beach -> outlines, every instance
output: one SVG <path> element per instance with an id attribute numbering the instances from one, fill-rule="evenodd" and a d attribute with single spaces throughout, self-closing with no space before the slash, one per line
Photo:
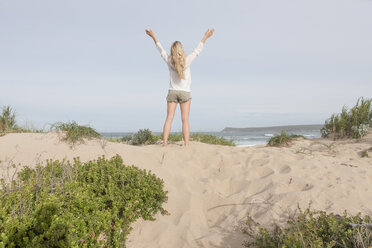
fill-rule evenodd
<path id="1" fill-rule="evenodd" d="M 267 226 L 273 223 L 285 223 L 299 208 L 303 209 L 308 208 L 341 214 L 346 210 L 352 214 L 372 214 L 372 158 L 360 156 L 363 151 L 372 147 L 372 134 L 371 129 L 368 135 L 359 140 L 345 140 L 335 141 L 327 139 L 297 140 L 287 147 L 268 147 L 264 145 L 245 147 L 231 147 L 193 142 L 187 147 L 182 146 L 182 142 L 171 144 L 164 148 L 160 145 L 133 146 L 120 143 L 115 143 L 100 139 L 86 140 L 84 144 L 72 146 L 62 141 L 57 133 L 11 133 L 0 137 L 0 176 L 6 180 L 14 179 L 16 172 L 21 170 L 24 165 L 32 167 L 49 159 L 60 160 L 64 159 L 71 160 L 78 156 L 82 162 L 96 159 L 104 155 L 107 159 L 119 153 L 126 165 L 134 165 L 142 169 L 150 170 L 164 181 L 165 188 L 168 192 L 168 201 L 164 206 L 170 215 L 156 214 L 156 221 L 146 221 L 140 220 L 135 223 L 126 245 L 134 248 L 156 247 L 242 247 L 243 240 L 247 238 L 239 230 L 238 226 L 245 222 L 248 214 L 257 222 Z"/>

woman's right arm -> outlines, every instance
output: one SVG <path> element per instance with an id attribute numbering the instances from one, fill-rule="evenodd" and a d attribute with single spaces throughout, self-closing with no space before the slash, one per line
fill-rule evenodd
<path id="1" fill-rule="evenodd" d="M 156 45 L 157 48 L 161 55 L 161 56 L 168 65 L 169 57 L 166 51 L 165 51 L 160 43 L 156 37 L 154 33 L 151 29 L 149 30 L 146 29 L 146 34 L 148 34 L 153 40 Z"/>

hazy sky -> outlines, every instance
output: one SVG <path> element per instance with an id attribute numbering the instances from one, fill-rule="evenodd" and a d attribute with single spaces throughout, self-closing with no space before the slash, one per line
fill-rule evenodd
<path id="1" fill-rule="evenodd" d="M 227 126 L 240 127 L 323 123 L 332 113 L 339 112 L 344 104 L 350 107 L 354 105 L 359 96 L 372 97 L 372 0 L 294 0 L 184 1 L 70 0 L 0 0 L 0 106 L 11 105 L 16 109 L 19 124 L 32 124 L 39 128 L 57 121 L 76 121 L 81 124 L 88 124 L 100 131 L 136 131 L 142 128 L 149 128 L 154 131 L 161 131 L 166 114 L 166 96 L 169 84 L 169 72 L 153 42 L 145 33 L 145 28 L 151 28 L 167 51 L 174 40 L 181 40 L 187 53 L 191 52 L 201 40 L 207 28 L 215 28 L 215 33 L 205 44 L 204 49 L 191 66 L 192 80 L 192 100 L 190 117 L 191 131 L 218 131 Z M 172 131 L 181 131 L 180 112 L 178 107 Z"/>

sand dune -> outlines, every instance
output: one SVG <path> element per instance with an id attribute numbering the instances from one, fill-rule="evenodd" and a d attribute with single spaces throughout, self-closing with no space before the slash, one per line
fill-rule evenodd
<path id="1" fill-rule="evenodd" d="M 255 220 L 267 225 L 274 221 L 286 221 L 288 215 L 299 206 L 303 208 L 309 207 L 339 213 L 346 209 L 351 213 L 362 212 L 372 214 L 372 158 L 361 158 L 361 151 L 372 147 L 372 133 L 360 141 L 333 141 L 320 139 L 296 141 L 291 147 L 275 148 L 262 146 L 248 147 L 226 147 L 192 142 L 189 147 L 184 147 L 179 144 L 172 144 L 165 148 L 155 145 L 139 147 L 122 144 L 92 140 L 72 148 L 67 144 L 60 141 L 56 132 L 45 134 L 9 134 L 0 138 L 0 176 L 8 179 L 12 177 L 15 170 L 25 165 L 31 166 L 49 159 L 71 159 L 78 156 L 83 161 L 94 159 L 102 155 L 109 157 L 119 154 L 127 165 L 133 164 L 141 168 L 148 169 L 164 180 L 169 199 L 165 206 L 171 215 L 163 216 L 159 214 L 154 222 L 140 220 L 133 225 L 134 229 L 129 237 L 128 247 L 138 248 L 159 247 L 240 247 L 244 238 L 235 227 L 245 220 L 248 211 Z M 10 167 L 16 163 L 16 168 Z"/>

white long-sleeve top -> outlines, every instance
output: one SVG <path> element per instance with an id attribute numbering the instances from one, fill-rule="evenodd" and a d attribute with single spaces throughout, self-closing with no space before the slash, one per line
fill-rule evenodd
<path id="1" fill-rule="evenodd" d="M 186 65 L 184 73 L 185 79 L 181 79 L 178 75 L 177 71 L 176 71 L 174 66 L 171 64 L 171 60 L 170 57 L 159 42 L 156 43 L 156 46 L 165 62 L 167 63 L 169 69 L 170 75 L 170 79 L 169 90 L 178 90 L 190 92 L 191 79 L 190 66 L 193 60 L 199 55 L 202 50 L 205 44 L 201 41 L 194 50 L 191 54 L 187 55 L 186 60 Z"/>

